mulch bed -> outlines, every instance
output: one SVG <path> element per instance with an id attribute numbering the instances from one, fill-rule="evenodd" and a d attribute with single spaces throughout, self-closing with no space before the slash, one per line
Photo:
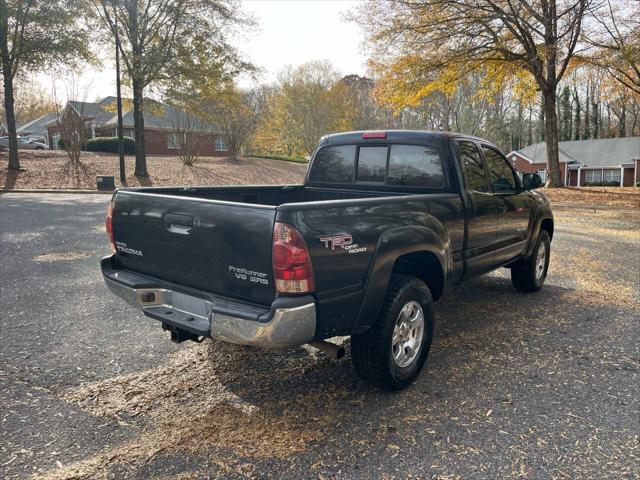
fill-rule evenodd
<path id="1" fill-rule="evenodd" d="M 201 158 L 192 166 L 184 166 L 178 157 L 162 156 L 152 156 L 147 158 L 148 178 L 134 176 L 134 157 L 126 156 L 126 186 L 152 186 L 254 184 L 293 184 L 302 182 L 306 171 L 306 165 L 274 160 L 258 159 L 238 159 L 206 157 Z M 49 151 L 45 152 L 20 152 L 21 172 L 8 171 L 6 154 L 0 154 L 0 190 L 29 189 L 69 189 L 96 190 L 96 175 L 114 175 L 117 187 L 122 185 L 119 181 L 118 156 L 112 155 L 85 153 L 77 164 L 70 161 L 64 152 Z"/>

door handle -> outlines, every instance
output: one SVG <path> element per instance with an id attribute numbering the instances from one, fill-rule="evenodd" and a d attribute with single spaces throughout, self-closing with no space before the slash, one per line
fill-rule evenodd
<path id="1" fill-rule="evenodd" d="M 176 214 L 168 213 L 170 214 L 165 214 L 164 219 L 165 228 L 170 232 L 185 235 L 190 234 L 193 226 L 194 220 L 193 215 L 180 214 Z"/>

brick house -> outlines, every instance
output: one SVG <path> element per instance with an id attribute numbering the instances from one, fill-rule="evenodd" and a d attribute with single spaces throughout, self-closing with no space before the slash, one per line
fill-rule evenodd
<path id="1" fill-rule="evenodd" d="M 617 138 L 569 141 L 559 142 L 559 156 L 561 179 L 564 186 L 584 186 L 589 183 L 604 182 L 617 182 L 622 186 L 634 186 L 640 182 L 640 137 Z M 525 173 L 539 173 L 546 181 L 547 167 L 546 142 L 541 142 L 510 153 L 506 156 L 518 171 Z"/>
<path id="2" fill-rule="evenodd" d="M 228 155 L 227 146 L 217 127 L 210 124 L 204 124 L 193 116 L 170 106 L 150 99 L 145 99 L 144 123 L 145 139 L 145 149 L 147 154 L 164 155 L 177 155 L 181 147 L 181 137 L 188 134 L 203 136 L 198 154 L 205 156 L 216 156 L 223 157 Z M 60 116 L 77 115 L 82 118 L 86 127 L 85 133 L 87 138 L 100 137 L 117 137 L 117 120 L 116 97 L 108 96 L 97 102 L 88 102 L 68 101 Z M 134 139 L 134 120 L 132 106 L 129 110 L 124 105 L 132 105 L 132 101 L 128 99 L 123 99 L 123 135 Z M 60 136 L 59 122 L 55 118 L 46 124 L 48 144 L 53 148 L 57 149 Z"/>

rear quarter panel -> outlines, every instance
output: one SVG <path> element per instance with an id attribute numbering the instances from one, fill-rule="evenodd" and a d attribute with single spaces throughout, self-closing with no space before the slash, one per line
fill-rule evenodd
<path id="1" fill-rule="evenodd" d="M 464 219 L 462 203 L 458 194 L 445 193 L 364 199 L 351 201 L 333 201 L 283 205 L 278 209 L 276 220 L 294 225 L 300 232 L 305 240 L 311 256 L 316 284 L 316 297 L 318 301 L 318 324 L 317 339 L 350 334 L 361 313 L 366 290 L 371 285 L 370 272 L 376 269 L 375 284 L 385 286 L 382 292 L 372 291 L 377 298 L 384 295 L 390 274 L 390 269 L 379 268 L 378 261 L 388 262 L 406 251 L 420 251 L 428 247 L 424 242 L 425 235 L 403 235 L 403 242 L 394 242 L 392 232 L 410 228 L 426 229 L 437 236 L 439 247 L 443 252 L 443 266 L 452 276 L 454 259 L 462 248 L 464 237 Z M 340 237 L 346 235 L 352 237 L 352 243 L 347 248 L 327 242 L 327 237 Z M 366 314 L 370 316 L 372 310 L 368 309 Z"/>

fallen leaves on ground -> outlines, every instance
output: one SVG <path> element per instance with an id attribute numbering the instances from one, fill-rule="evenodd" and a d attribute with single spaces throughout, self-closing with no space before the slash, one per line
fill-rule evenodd
<path id="1" fill-rule="evenodd" d="M 640 207 L 640 188 L 636 187 L 566 187 L 562 188 L 545 188 L 541 190 L 545 194 L 552 204 L 568 204 L 573 205 L 596 206 L 635 207 Z"/>
<path id="2" fill-rule="evenodd" d="M 200 186 L 242 184 L 294 184 L 302 182 L 306 171 L 306 165 L 283 161 L 252 158 L 235 160 L 228 158 L 202 157 L 192 166 L 184 166 L 178 157 L 164 156 L 148 156 L 147 163 L 149 178 L 135 177 L 134 172 L 135 158 L 126 157 L 126 186 Z M 43 152 L 20 152 L 22 171 L 8 171 L 6 159 L 0 154 L 0 190 L 27 189 L 66 189 L 97 190 L 96 177 L 101 175 L 114 176 L 116 186 L 120 186 L 118 157 L 113 155 L 84 153 L 79 163 L 71 163 L 64 152 L 54 151 Z"/>

